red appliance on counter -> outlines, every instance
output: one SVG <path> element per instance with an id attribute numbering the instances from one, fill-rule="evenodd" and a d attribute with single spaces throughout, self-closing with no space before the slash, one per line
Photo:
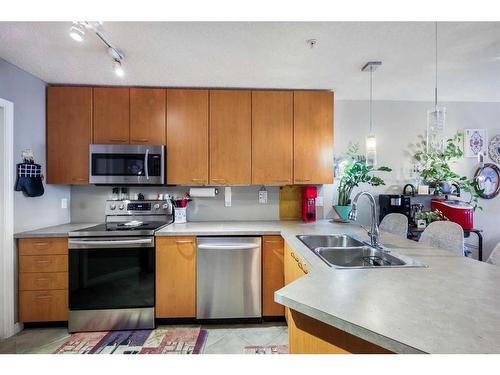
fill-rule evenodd
<path id="1" fill-rule="evenodd" d="M 315 186 L 305 186 L 302 190 L 302 217 L 305 222 L 312 222 L 316 221 L 316 209 L 317 187 Z"/>
<path id="2" fill-rule="evenodd" d="M 449 220 L 458 224 L 461 225 L 464 230 L 469 230 L 473 229 L 473 207 L 469 204 L 465 202 L 457 200 L 432 199 L 431 204 L 431 208 L 433 211 L 437 209 L 443 213 Z"/>

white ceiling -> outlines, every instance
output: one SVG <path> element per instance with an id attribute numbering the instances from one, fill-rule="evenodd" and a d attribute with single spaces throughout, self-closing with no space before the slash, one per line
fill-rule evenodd
<path id="1" fill-rule="evenodd" d="M 397 100 L 432 100 L 434 83 L 434 24 L 423 22 L 326 22 L 322 23 L 282 22 L 265 23 L 253 22 L 104 22 L 105 35 L 124 52 L 126 75 L 122 80 L 115 76 L 104 47 L 95 35 L 87 35 L 84 43 L 77 43 L 70 38 L 68 32 L 71 22 L 0 22 L 0 57 L 50 83 L 159 86 L 334 89 L 337 99 L 368 99 L 369 75 L 359 70 L 367 60 L 383 60 L 383 65 L 374 75 L 374 99 Z M 500 101 L 500 22 L 464 23 L 439 23 L 439 87 L 440 101 Z M 312 37 L 318 40 L 317 46 L 311 50 L 305 42 Z"/>

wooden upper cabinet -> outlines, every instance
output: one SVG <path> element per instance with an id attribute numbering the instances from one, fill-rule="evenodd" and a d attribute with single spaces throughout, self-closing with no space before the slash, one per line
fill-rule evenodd
<path id="1" fill-rule="evenodd" d="M 167 184 L 182 184 L 187 185 L 208 184 L 209 164 L 209 127 L 208 123 L 209 97 L 208 90 L 168 89 L 167 95 Z"/>
<path id="2" fill-rule="evenodd" d="M 293 160 L 293 91 L 268 91 L 252 91 L 252 184 L 275 185 L 292 184 Z"/>
<path id="3" fill-rule="evenodd" d="M 139 144 L 162 145 L 166 143 L 166 127 L 165 123 L 166 117 L 166 108 L 165 89 L 135 88 L 130 88 L 130 144 Z"/>
<path id="4" fill-rule="evenodd" d="M 100 144 L 128 144 L 130 141 L 130 111 L 129 88 L 94 88 L 93 94 L 94 96 L 94 122 L 93 143 Z"/>
<path id="5" fill-rule="evenodd" d="M 47 92 L 47 184 L 87 184 L 89 172 L 88 162 L 89 156 L 89 147 L 92 137 L 92 88 L 82 87 L 48 87 Z"/>
<path id="6" fill-rule="evenodd" d="M 333 92 L 325 91 L 294 91 L 294 184 L 333 184 Z"/>
<path id="7" fill-rule="evenodd" d="M 227 185 L 237 184 L 246 185 L 251 184 L 251 91 L 245 90 L 210 90 L 210 184 Z"/>

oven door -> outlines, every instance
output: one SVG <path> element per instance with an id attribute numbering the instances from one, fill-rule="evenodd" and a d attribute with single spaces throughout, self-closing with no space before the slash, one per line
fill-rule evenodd
<path id="1" fill-rule="evenodd" d="M 164 184 L 164 159 L 165 151 L 163 145 L 154 146 L 144 145 L 102 145 L 92 144 L 89 148 L 89 183 L 94 184 Z"/>
<path id="2" fill-rule="evenodd" d="M 71 311 L 79 310 L 130 309 L 153 308 L 155 292 L 155 264 L 154 237 L 110 237 L 106 238 L 69 238 L 69 307 Z"/>

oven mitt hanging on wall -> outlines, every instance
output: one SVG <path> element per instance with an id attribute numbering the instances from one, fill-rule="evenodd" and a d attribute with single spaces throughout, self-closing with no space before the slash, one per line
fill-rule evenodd
<path id="1" fill-rule="evenodd" d="M 40 196 L 44 194 L 43 180 L 43 176 L 41 170 L 41 166 L 37 164 L 33 163 L 21 163 L 17 165 L 17 178 L 15 186 L 15 191 L 23 191 L 24 194 L 29 197 L 35 197 Z"/>

